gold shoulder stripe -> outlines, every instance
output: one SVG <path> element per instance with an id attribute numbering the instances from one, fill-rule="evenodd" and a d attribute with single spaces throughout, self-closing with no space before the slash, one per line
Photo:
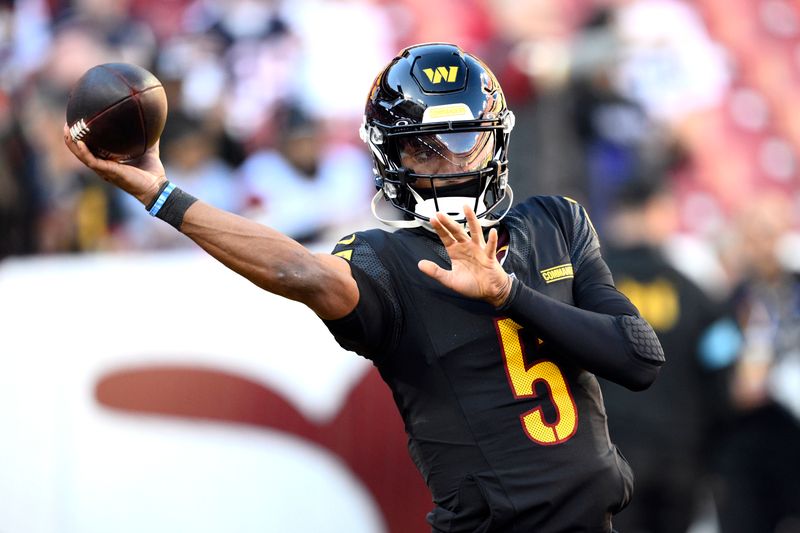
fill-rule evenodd
<path id="1" fill-rule="evenodd" d="M 353 250 L 351 249 L 347 249 L 349 250 L 344 250 L 336 253 L 332 255 L 341 257 L 348 261 L 350 261 L 352 256 Z"/>
<path id="2" fill-rule="evenodd" d="M 574 277 L 574 272 L 572 264 L 567 263 L 553 267 L 540 271 L 543 278 L 548 284 L 553 282 Z"/>
<path id="3" fill-rule="evenodd" d="M 352 244 L 354 242 L 355 238 L 355 234 L 353 234 L 349 237 L 341 240 L 337 242 L 337 244 L 346 245 Z"/>
<path id="4" fill-rule="evenodd" d="M 585 215 L 590 227 L 595 235 L 597 235 L 597 233 L 593 223 L 586 210 L 585 207 L 581 206 L 580 205 L 577 201 L 571 198 L 566 196 L 562 196 L 562 199 L 563 198 L 569 202 L 580 206 L 584 214 Z"/>
<path id="5" fill-rule="evenodd" d="M 597 236 L 597 232 L 591 219 L 585 209 L 584 208 L 584 213 L 591 229 L 595 236 Z"/>

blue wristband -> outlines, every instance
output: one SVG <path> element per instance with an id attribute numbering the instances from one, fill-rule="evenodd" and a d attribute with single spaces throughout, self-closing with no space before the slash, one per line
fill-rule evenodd
<path id="1" fill-rule="evenodd" d="M 172 183 L 168 183 L 158 197 L 151 209 L 148 211 L 151 216 L 156 216 L 161 208 L 163 206 L 167 199 L 176 187 L 176 185 Z"/>

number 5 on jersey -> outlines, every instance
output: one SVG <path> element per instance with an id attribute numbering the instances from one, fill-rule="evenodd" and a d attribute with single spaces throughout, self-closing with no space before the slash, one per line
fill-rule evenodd
<path id="1" fill-rule="evenodd" d="M 573 436 L 577 428 L 578 419 L 576 406 L 561 370 L 551 361 L 541 360 L 526 368 L 525 355 L 519 332 L 523 328 L 511 319 L 506 318 L 495 321 L 501 346 L 506 371 L 515 399 L 538 398 L 535 388 L 536 383 L 540 381 L 546 383 L 551 400 L 556 412 L 555 422 L 550 423 L 545 420 L 540 405 L 519 416 L 524 430 L 530 440 L 543 445 L 552 445 L 565 442 Z"/>

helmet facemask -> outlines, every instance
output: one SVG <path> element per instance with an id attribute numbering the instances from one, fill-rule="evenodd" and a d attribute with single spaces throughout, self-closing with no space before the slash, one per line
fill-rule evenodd
<path id="1" fill-rule="evenodd" d="M 371 148 L 375 162 L 376 184 L 381 190 L 376 196 L 383 196 L 396 208 L 405 213 L 408 219 L 399 224 L 380 219 L 388 224 L 401 227 L 420 226 L 430 227 L 428 223 L 436 212 L 443 212 L 455 218 L 458 223 L 466 223 L 463 207 L 468 204 L 476 214 L 482 226 L 495 225 L 503 215 L 497 216 L 493 213 L 508 194 L 510 207 L 511 191 L 508 186 L 506 149 L 509 134 L 514 124 L 513 112 L 505 111 L 503 118 L 484 120 L 470 120 L 423 124 L 415 126 L 402 124 L 391 126 L 373 123 L 362 127 L 362 137 Z"/>

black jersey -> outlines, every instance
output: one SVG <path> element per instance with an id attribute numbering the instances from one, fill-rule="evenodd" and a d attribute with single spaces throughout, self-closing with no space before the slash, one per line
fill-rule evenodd
<path id="1" fill-rule="evenodd" d="M 661 374 L 658 381 L 635 402 L 630 402 L 630 396 L 624 389 L 601 380 L 601 386 L 608 411 L 611 415 L 610 424 L 615 441 L 621 444 L 632 464 L 636 465 L 631 456 L 659 454 L 659 463 L 671 455 L 678 462 L 691 466 L 695 475 L 699 475 L 698 465 L 691 462 L 700 450 L 710 416 L 708 395 L 710 372 L 703 368 L 700 358 L 701 342 L 708 326 L 722 314 L 716 305 L 699 287 L 670 265 L 659 250 L 645 246 L 634 246 L 627 248 L 610 248 L 605 255 L 620 290 L 632 298 L 641 312 L 655 330 L 666 353 L 670 354 L 670 363 Z M 656 451 L 653 442 L 661 444 Z M 661 476 L 653 471 L 654 477 Z"/>
<path id="2" fill-rule="evenodd" d="M 698 491 L 707 480 L 703 450 L 717 390 L 712 384 L 712 374 L 701 366 L 700 349 L 705 330 L 719 314 L 714 304 L 702 290 L 670 265 L 657 248 L 643 245 L 636 245 L 623 248 L 606 248 L 605 258 L 614 275 L 617 287 L 630 297 L 657 333 L 664 350 L 669 356 L 669 362 L 651 388 L 632 401 L 629 392 L 615 384 L 600 380 L 609 417 L 610 433 L 615 442 L 621 446 L 636 473 L 638 496 L 615 524 L 621 531 L 686 532 L 692 522 Z"/>
<path id="3" fill-rule="evenodd" d="M 524 532 L 611 531 L 611 515 L 627 505 L 632 489 L 632 475 L 627 464 L 610 441 L 601 394 L 595 376 L 572 362 L 540 334 L 502 315 L 489 304 L 461 296 L 418 271 L 418 261 L 425 258 L 449 269 L 448 255 L 435 234 L 421 229 L 394 231 L 371 230 L 346 237 L 337 244 L 333 253 L 349 260 L 361 294 L 357 308 L 344 319 L 325 322 L 342 345 L 371 359 L 390 388 L 405 424 L 410 454 L 432 493 L 436 507 L 427 517 L 435 531 L 493 531 Z M 502 221 L 510 239 L 502 267 L 525 285 L 563 303 L 575 305 L 575 294 L 585 294 L 595 286 L 607 288 L 612 282 L 605 268 L 599 280 L 577 275 L 585 265 L 602 263 L 597 237 L 582 207 L 562 197 L 535 197 L 511 210 Z M 602 301 L 595 310 L 604 311 Z"/>

